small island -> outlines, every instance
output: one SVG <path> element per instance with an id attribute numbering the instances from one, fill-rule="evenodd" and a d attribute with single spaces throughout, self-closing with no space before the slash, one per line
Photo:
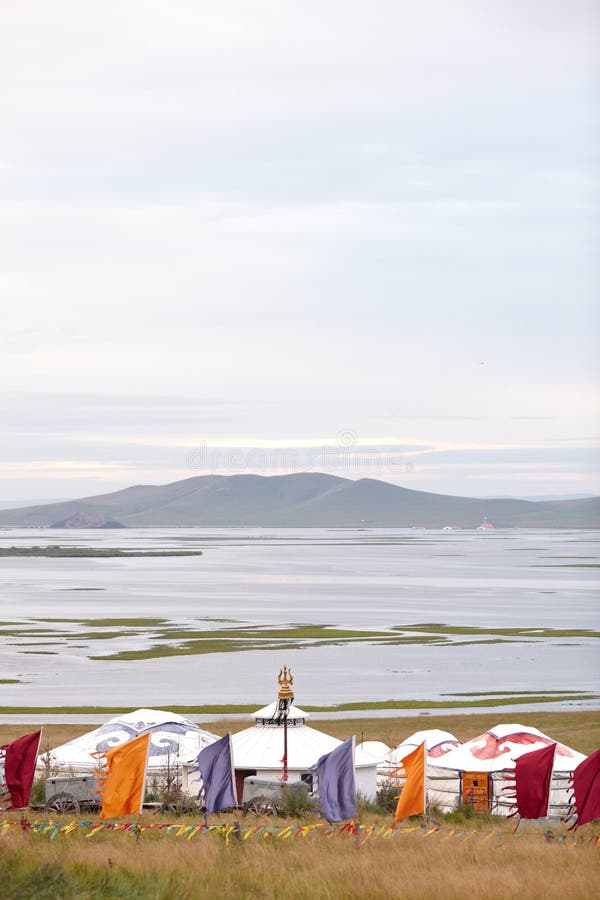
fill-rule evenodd
<path id="1" fill-rule="evenodd" d="M 74 547 L 55 545 L 26 547 L 19 547 L 13 546 L 5 548 L 0 548 L 0 557 L 38 557 L 61 558 L 106 558 L 123 557 L 127 558 L 138 557 L 165 557 L 188 556 L 202 556 L 202 550 L 162 550 L 158 551 L 126 550 L 119 548 Z"/>

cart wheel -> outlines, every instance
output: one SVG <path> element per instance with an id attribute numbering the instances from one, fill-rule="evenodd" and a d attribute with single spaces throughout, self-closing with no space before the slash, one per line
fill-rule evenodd
<path id="1" fill-rule="evenodd" d="M 258 795 L 243 805 L 243 815 L 249 814 L 259 816 L 268 816 L 277 815 L 278 811 L 276 806 L 272 799 L 263 795 Z"/>
<path id="2" fill-rule="evenodd" d="M 172 814 L 179 816 L 189 814 L 197 814 L 200 809 L 199 805 L 194 797 L 181 796 L 163 801 L 159 807 L 155 811 L 155 813 L 162 814 Z"/>
<path id="3" fill-rule="evenodd" d="M 65 792 L 61 792 L 51 797 L 46 805 L 46 809 L 60 814 L 73 813 L 80 813 L 80 805 L 77 799 L 72 794 Z"/>

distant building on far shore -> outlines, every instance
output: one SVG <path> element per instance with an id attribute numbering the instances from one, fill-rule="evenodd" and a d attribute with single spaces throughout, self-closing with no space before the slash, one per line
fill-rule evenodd
<path id="1" fill-rule="evenodd" d="M 494 530 L 495 526 L 487 521 L 487 516 L 484 516 L 484 521 L 477 527 L 477 531 L 485 531 Z"/>

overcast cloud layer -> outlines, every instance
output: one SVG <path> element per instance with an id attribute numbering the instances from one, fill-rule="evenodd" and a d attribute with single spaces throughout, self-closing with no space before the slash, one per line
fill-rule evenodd
<path id="1" fill-rule="evenodd" d="M 597 334 L 598 266 L 599 4 L 536 0 L 424 2 L 192 2 L 149 0 L 94 3 L 22 0 L 0 6 L 0 248 L 0 372 L 2 396 L 0 499 L 74 497 L 141 482 L 163 482 L 206 472 L 325 470 L 352 477 L 370 475 L 420 489 L 472 495 L 600 492 Z"/>

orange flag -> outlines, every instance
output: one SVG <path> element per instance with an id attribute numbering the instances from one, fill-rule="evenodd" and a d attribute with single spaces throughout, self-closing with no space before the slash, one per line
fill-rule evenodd
<path id="1" fill-rule="evenodd" d="M 425 812 L 425 742 L 424 742 L 402 760 L 402 767 L 405 771 L 406 780 L 399 797 L 394 817 L 396 823 L 405 818 Z"/>
<path id="2" fill-rule="evenodd" d="M 102 804 L 100 818 L 104 819 L 133 814 L 139 814 L 142 808 L 147 761 L 150 738 L 150 732 L 107 751 L 103 755 L 107 762 L 98 778 Z"/>

